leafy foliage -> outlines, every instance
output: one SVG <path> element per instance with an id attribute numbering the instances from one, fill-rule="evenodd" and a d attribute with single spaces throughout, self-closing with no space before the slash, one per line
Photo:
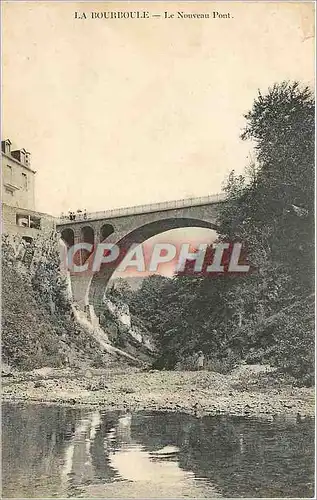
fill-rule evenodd
<path id="1" fill-rule="evenodd" d="M 211 361 L 231 358 L 270 363 L 291 374 L 302 384 L 312 383 L 314 367 L 313 351 L 314 332 L 311 296 L 313 290 L 314 252 L 313 237 L 314 215 L 314 99 L 308 87 L 302 88 L 297 82 L 276 84 L 264 95 L 259 93 L 250 112 L 245 115 L 246 125 L 242 135 L 243 140 L 252 140 L 255 148 L 255 162 L 246 168 L 243 175 L 230 174 L 224 188 L 227 194 L 227 203 L 223 204 L 220 216 L 220 241 L 241 241 L 245 246 L 253 272 L 243 276 L 177 276 L 172 279 L 155 276 L 146 279 L 131 300 L 131 311 L 148 323 L 160 346 L 162 355 L 156 366 L 172 367 L 198 349 L 203 351 Z"/>
<path id="2" fill-rule="evenodd" d="M 66 292 L 66 282 L 59 269 L 58 241 L 53 239 L 25 245 L 20 237 L 15 237 L 13 242 L 7 235 L 3 235 L 2 252 L 2 298 L 2 357 L 10 365 L 19 369 L 31 369 L 46 366 L 52 366 L 59 367 L 64 365 L 66 357 L 70 358 L 73 365 L 84 363 L 91 363 L 96 366 L 105 363 L 105 355 L 101 353 L 97 342 L 88 336 L 86 332 L 74 322 L 71 313 L 71 303 Z"/>

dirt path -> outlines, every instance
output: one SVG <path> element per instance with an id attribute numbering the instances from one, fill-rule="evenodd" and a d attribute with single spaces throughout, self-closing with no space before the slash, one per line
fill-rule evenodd
<path id="1" fill-rule="evenodd" d="M 77 372 L 67 369 L 45 369 L 15 374 L 3 379 L 2 392 L 4 401 L 29 401 L 53 403 L 81 406 L 95 406 L 115 409 L 149 409 L 184 412 L 200 415 L 216 413 L 227 413 L 239 415 L 273 417 L 274 415 L 286 413 L 298 418 L 314 414 L 314 390 L 310 388 L 294 388 L 282 379 L 277 379 L 270 373 L 245 370 L 239 370 L 230 375 L 204 371 L 199 372 L 157 371 L 143 372 L 131 367 L 106 370 L 88 370 Z"/>

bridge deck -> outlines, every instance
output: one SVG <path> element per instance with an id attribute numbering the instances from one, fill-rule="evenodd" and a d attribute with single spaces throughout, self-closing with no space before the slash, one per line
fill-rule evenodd
<path id="1" fill-rule="evenodd" d="M 104 211 L 81 213 L 75 213 L 75 219 L 70 221 L 71 223 L 82 222 L 86 220 L 93 220 L 108 219 L 132 215 L 172 210 L 183 208 L 210 204 L 224 202 L 226 198 L 225 192 L 201 197 L 184 199 L 157 203 L 153 204 L 139 205 L 108 210 Z M 56 219 L 56 225 L 69 224 L 70 220 L 69 214 Z"/>

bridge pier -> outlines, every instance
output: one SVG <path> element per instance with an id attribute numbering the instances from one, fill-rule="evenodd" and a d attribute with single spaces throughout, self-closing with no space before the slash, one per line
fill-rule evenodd
<path id="1" fill-rule="evenodd" d="M 78 274 L 78 275 L 73 274 L 71 277 L 71 281 L 72 295 L 74 302 L 78 305 L 79 309 L 84 310 L 89 304 L 88 293 L 89 295 L 89 287 L 91 282 L 92 276 L 90 275 L 82 275 Z"/>

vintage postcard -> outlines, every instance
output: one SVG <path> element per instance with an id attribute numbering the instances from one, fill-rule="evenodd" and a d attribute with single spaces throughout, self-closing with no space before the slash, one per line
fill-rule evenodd
<path id="1" fill-rule="evenodd" d="M 2 8 L 2 498 L 312 498 L 314 494 L 315 437 L 314 433 L 315 315 L 314 274 L 315 126 L 315 2 L 183 1 L 78 2 L 41 1 L 3 1 Z"/>

